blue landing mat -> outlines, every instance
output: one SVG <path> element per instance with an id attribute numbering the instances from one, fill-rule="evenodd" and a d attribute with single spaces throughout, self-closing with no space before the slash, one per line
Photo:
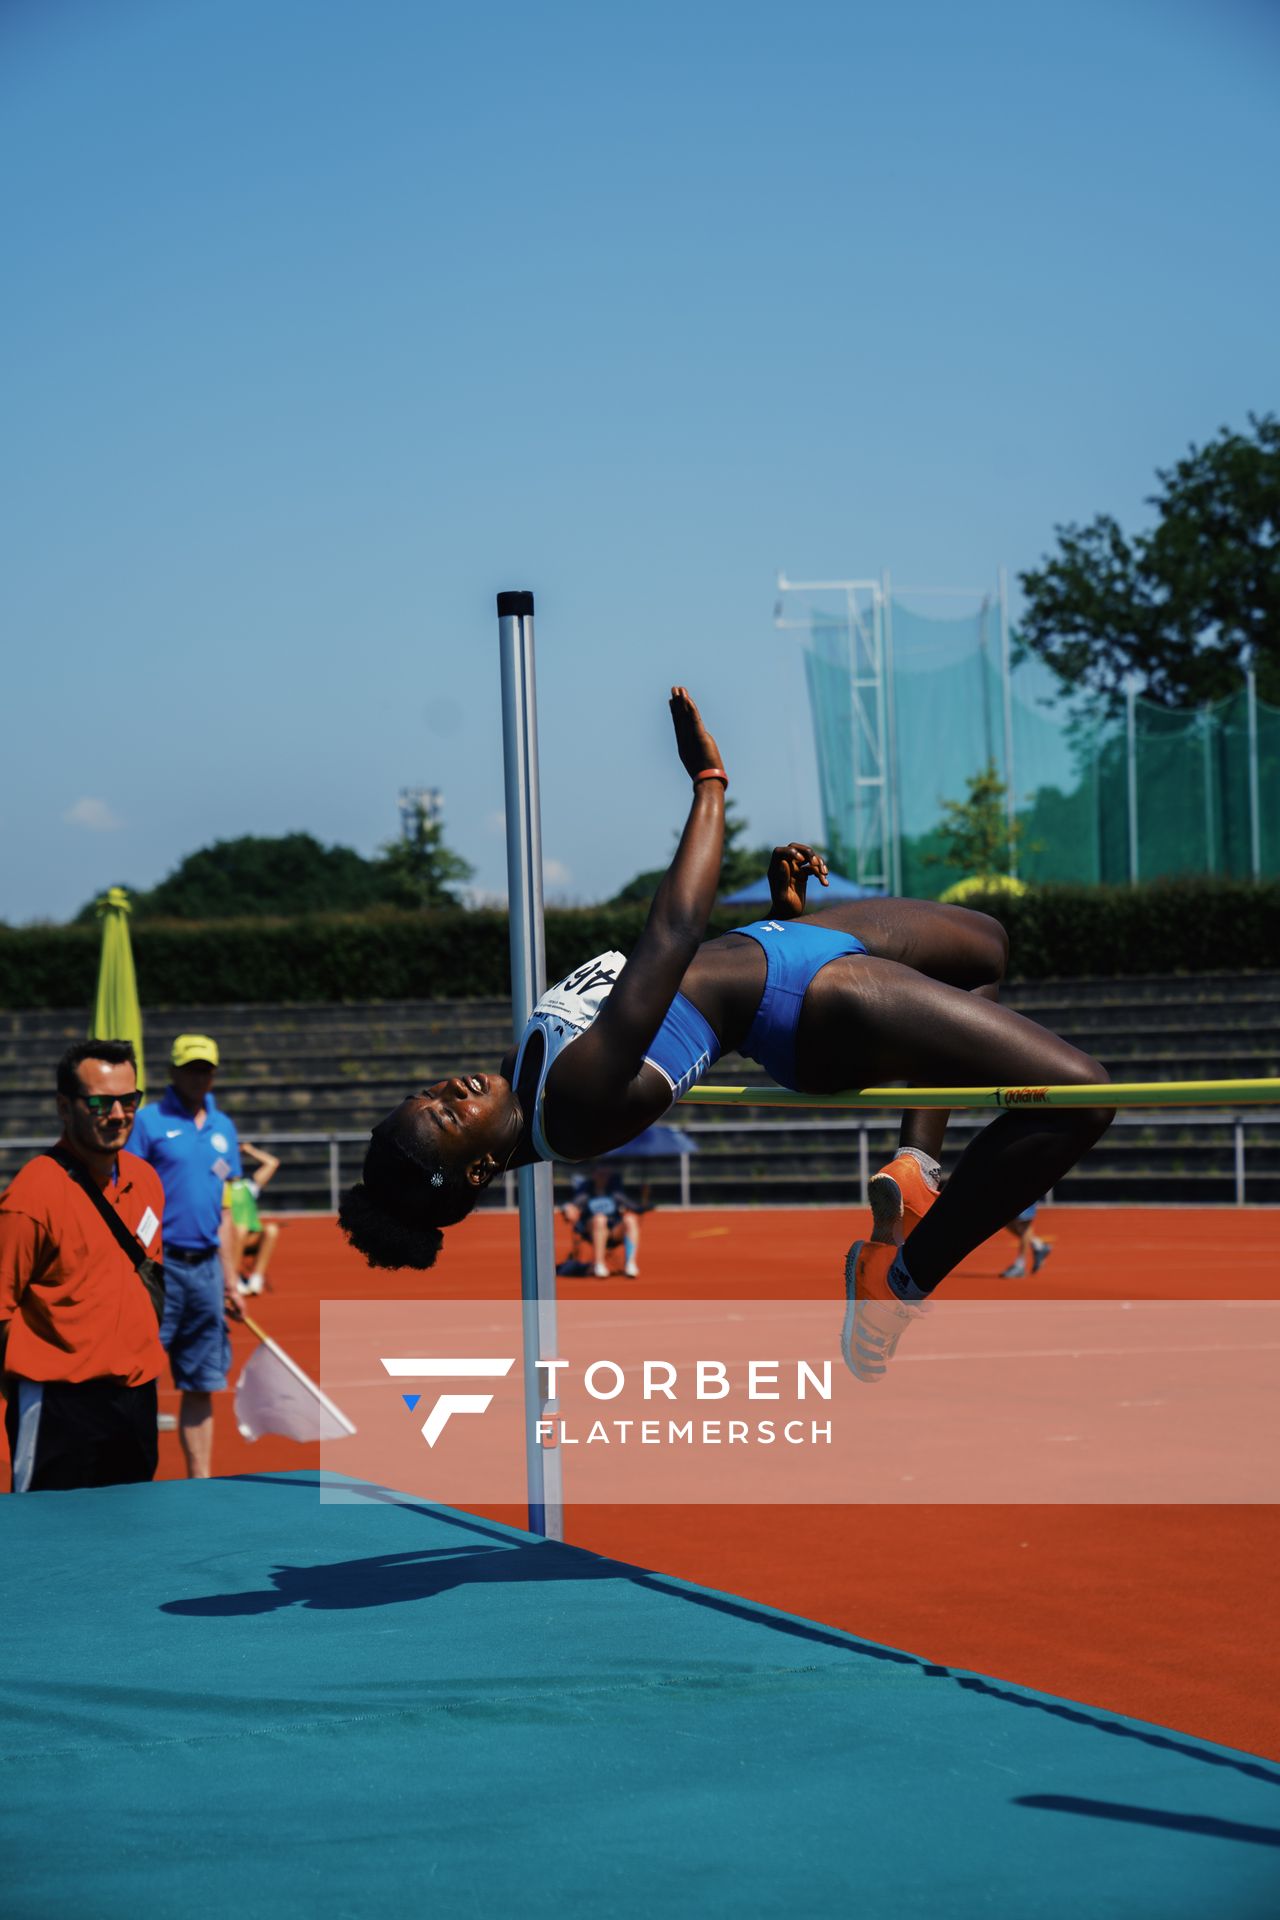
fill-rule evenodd
<path id="1" fill-rule="evenodd" d="M 898 1916 L 1270 1920 L 1280 1911 L 1280 1769 L 1250 1756 L 920 1660 L 756 1605 L 370 1488 L 357 1504 L 320 1504 L 317 1475 L 299 1474 L 0 1499 L 0 1579 L 4 1592 L 1 1906 L 9 1920 L 332 1916 L 493 1914 Z"/>

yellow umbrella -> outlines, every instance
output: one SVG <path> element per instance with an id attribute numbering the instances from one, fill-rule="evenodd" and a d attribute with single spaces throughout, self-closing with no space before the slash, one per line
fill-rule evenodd
<path id="1" fill-rule="evenodd" d="M 131 909 L 126 889 L 113 886 L 97 903 L 97 911 L 103 922 L 103 936 L 96 998 L 88 1038 L 132 1040 L 136 1052 L 138 1086 L 144 1089 L 146 1084 L 142 1038 L 142 1020 L 128 926 L 128 916 Z"/>

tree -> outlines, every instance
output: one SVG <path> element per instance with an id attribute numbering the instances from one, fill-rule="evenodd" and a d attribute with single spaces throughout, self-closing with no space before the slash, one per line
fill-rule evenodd
<path id="1" fill-rule="evenodd" d="M 664 867 L 640 871 L 605 904 L 613 906 L 648 904 L 668 869 Z"/>
<path id="2" fill-rule="evenodd" d="M 744 843 L 748 822 L 739 814 L 734 801 L 726 800 L 725 834 L 720 887 L 721 893 L 731 893 L 766 874 L 773 849 L 771 843 L 761 847 L 747 847 Z"/>
<path id="3" fill-rule="evenodd" d="M 277 837 L 249 836 L 220 841 L 187 855 L 154 889 L 133 894 L 135 916 L 139 919 L 160 916 L 202 920 L 245 916 L 288 915 L 330 910 L 360 911 L 378 903 L 380 882 L 377 868 L 350 847 L 325 846 L 309 834 L 300 832 Z M 92 903 L 77 918 L 92 917 Z"/>
<path id="4" fill-rule="evenodd" d="M 734 801 L 726 800 L 725 828 L 720 887 L 721 893 L 730 893 L 767 872 L 772 846 L 748 848 L 742 844 L 749 823 L 739 813 Z M 648 903 L 668 868 L 643 870 L 633 877 L 607 904 L 616 905 Z"/>
<path id="5" fill-rule="evenodd" d="M 1057 527 L 1058 551 L 1020 578 L 1028 603 L 1019 640 L 1048 663 L 1066 685 L 1098 695 L 1107 711 L 1120 708 L 1129 676 L 1137 676 L 1145 699 L 1169 706 L 1200 704 L 1238 690 L 1243 669 L 1253 665 L 1259 698 L 1280 704 L 1280 418 L 1249 415 L 1251 435 L 1222 429 L 1216 439 L 1156 475 L 1161 489 L 1147 500 L 1158 514 L 1153 530 L 1129 538 L 1111 515 L 1099 514 L 1089 525 Z"/>
<path id="6" fill-rule="evenodd" d="M 212 920 L 250 916 L 291 916 L 325 911 L 357 913 L 387 905 L 411 908 L 460 905 L 452 885 L 471 879 L 473 867 L 444 844 L 443 827 L 419 813 L 412 836 L 388 843 L 372 861 L 347 846 L 326 846 L 303 831 L 281 836 L 247 836 L 213 843 L 184 857 L 153 890 L 130 890 L 136 919 L 167 917 L 195 920 Z M 76 916 L 77 923 L 94 923 L 97 903 L 90 902 Z"/>
<path id="7" fill-rule="evenodd" d="M 411 910 L 462 905 L 453 887 L 470 879 L 475 871 L 470 863 L 445 845 L 443 822 L 431 818 L 420 804 L 414 810 L 411 832 L 382 846 L 376 866 L 383 900 Z"/>
<path id="8" fill-rule="evenodd" d="M 967 794 L 965 800 L 944 800 L 937 833 L 941 849 L 923 854 L 924 864 L 957 867 L 963 875 L 989 877 L 1011 873 L 1022 830 L 1020 822 L 1007 816 L 1007 788 L 991 761 L 981 771 L 966 778 Z"/>

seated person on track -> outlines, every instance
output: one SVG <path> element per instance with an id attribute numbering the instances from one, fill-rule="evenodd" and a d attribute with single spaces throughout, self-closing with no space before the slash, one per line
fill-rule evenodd
<path id="1" fill-rule="evenodd" d="M 276 1157 L 242 1140 L 241 1153 L 256 1162 L 253 1175 L 227 1182 L 226 1203 L 230 1212 L 234 1239 L 234 1259 L 238 1291 L 243 1295 L 260 1295 L 268 1284 L 268 1271 L 279 1235 L 278 1223 L 261 1221 L 257 1203 L 261 1191 L 279 1170 L 280 1160 Z"/>
<path id="2" fill-rule="evenodd" d="M 557 1266 L 557 1273 L 566 1277 L 580 1277 L 593 1273 L 595 1278 L 608 1278 L 607 1252 L 622 1246 L 625 1277 L 638 1278 L 639 1221 L 637 1208 L 623 1187 L 620 1174 L 606 1166 L 594 1166 L 575 1180 L 569 1200 L 560 1209 L 573 1230 L 574 1242 L 568 1258 Z M 578 1242 L 586 1242 L 582 1252 L 591 1251 L 591 1262 L 578 1257 Z"/>
<path id="3" fill-rule="evenodd" d="M 726 1052 L 735 1049 L 758 1062 L 782 1085 L 813 1096 L 901 1079 L 918 1084 L 1094 1084 L 1108 1077 L 1097 1061 L 997 1001 L 1008 941 L 997 921 L 969 909 L 910 899 L 865 899 L 803 914 L 806 880 L 819 866 L 801 847 L 780 848 L 773 864 L 776 914 L 711 940 L 704 937 L 719 884 L 727 781 L 718 749 L 687 690 L 677 687 L 670 703 L 679 756 L 694 785 L 688 820 L 631 956 L 601 954 L 549 990 L 497 1074 L 458 1075 L 409 1096 L 374 1129 L 360 1181 L 344 1195 L 339 1223 L 372 1266 L 430 1268 L 443 1244 L 442 1229 L 466 1217 L 481 1191 L 505 1169 L 543 1159 L 588 1160 L 623 1144 L 654 1122 Z M 897 1156 L 872 1182 L 873 1233 L 848 1249 L 842 1353 L 858 1379 L 879 1379 L 905 1328 L 940 1282 L 964 1257 L 1064 1175 L 1107 1129 L 1112 1109 L 1047 1107 L 1004 1110 L 969 1143 L 944 1192 L 936 1194 L 937 1157 L 948 1117 L 940 1109 L 905 1113 Z"/>

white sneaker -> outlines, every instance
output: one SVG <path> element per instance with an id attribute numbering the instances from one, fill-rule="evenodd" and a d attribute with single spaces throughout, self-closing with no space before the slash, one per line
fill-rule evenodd
<path id="1" fill-rule="evenodd" d="M 609 1277 L 607 1265 L 602 1262 L 596 1262 L 594 1266 L 594 1276 L 598 1279 L 603 1279 Z"/>
<path id="2" fill-rule="evenodd" d="M 639 1268 L 634 1260 L 629 1260 L 624 1267 L 624 1277 L 635 1278 L 640 1277 Z"/>

